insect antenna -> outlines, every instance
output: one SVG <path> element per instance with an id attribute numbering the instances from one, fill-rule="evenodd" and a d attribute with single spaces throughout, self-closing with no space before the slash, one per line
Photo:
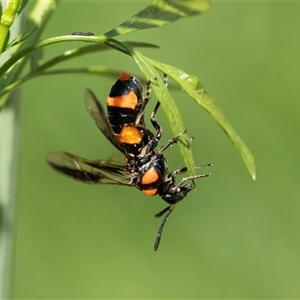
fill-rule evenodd
<path id="1" fill-rule="evenodd" d="M 170 206 L 167 207 L 161 211 L 159 213 L 155 214 L 155 217 L 159 218 L 163 216 L 170 208 Z"/>
<path id="2" fill-rule="evenodd" d="M 158 251 L 157 250 L 160 244 L 163 230 L 164 230 L 165 225 L 170 215 L 174 209 L 175 207 L 175 205 L 170 205 L 170 206 L 166 208 L 154 216 L 158 217 L 162 216 L 164 214 L 163 218 L 160 225 L 157 233 L 155 242 L 154 247 L 154 251 Z"/>

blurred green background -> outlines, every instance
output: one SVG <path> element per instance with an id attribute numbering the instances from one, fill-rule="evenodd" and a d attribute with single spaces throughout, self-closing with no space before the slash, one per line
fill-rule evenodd
<path id="1" fill-rule="evenodd" d="M 45 163 L 45 155 L 52 150 L 64 150 L 88 158 L 105 158 L 115 151 L 96 127 L 82 104 L 84 89 L 90 87 L 104 103 L 111 86 L 115 80 L 89 75 L 66 75 L 37 78 L 26 84 L 22 91 L 21 147 L 13 279 L 13 298 L 49 299 L 60 298 L 178 298 L 300 298 L 300 226 L 299 175 L 300 163 L 299 120 L 300 104 L 299 64 L 300 44 L 299 40 L 300 4 L 273 2 L 213 2 L 211 10 L 201 16 L 183 20 L 164 27 L 142 31 L 119 38 L 160 44 L 161 50 L 142 49 L 142 53 L 159 61 L 176 66 L 200 78 L 204 85 L 217 100 L 231 123 L 254 154 L 257 166 L 257 182 L 252 181 L 239 154 L 215 122 L 180 90 L 172 89 L 172 93 L 178 104 L 189 134 L 195 137 L 192 147 L 197 165 L 213 162 L 212 177 L 198 181 L 198 189 L 177 206 L 166 226 L 160 249 L 155 253 L 152 248 L 160 221 L 153 215 L 166 206 L 159 197 L 148 198 L 135 188 L 84 185 L 54 172 Z M 61 2 L 44 34 L 44 38 L 68 34 L 74 31 L 90 31 L 101 34 L 115 27 L 150 3 L 146 2 L 75 2 Z M 116 51 L 87 55 L 65 63 L 59 67 L 75 67 L 93 65 L 103 65 L 142 76 L 132 59 Z M 45 48 L 45 59 L 67 50 L 85 44 L 70 42 Z M 184 165 L 176 145 L 166 153 L 172 171 Z M 157 116 L 164 129 L 163 142 L 173 136 L 162 110 Z M 148 117 L 155 103 L 155 97 L 148 106 Z"/>

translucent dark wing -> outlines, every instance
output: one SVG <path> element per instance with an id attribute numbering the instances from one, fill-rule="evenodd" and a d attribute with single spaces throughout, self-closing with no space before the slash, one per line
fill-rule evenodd
<path id="1" fill-rule="evenodd" d="M 86 108 L 91 116 L 94 120 L 97 125 L 102 132 L 118 150 L 124 153 L 124 150 L 116 138 L 107 118 L 105 111 L 100 103 L 94 94 L 90 89 L 86 89 L 85 96 L 85 104 Z"/>
<path id="2" fill-rule="evenodd" d="M 74 155 L 70 153 L 64 152 L 52 152 L 47 155 L 46 159 L 49 165 L 58 171 L 77 180 L 82 181 L 89 184 L 113 184 L 118 185 L 135 186 L 131 182 L 131 178 L 130 173 L 127 169 L 125 164 L 98 160 L 88 160 Z"/>

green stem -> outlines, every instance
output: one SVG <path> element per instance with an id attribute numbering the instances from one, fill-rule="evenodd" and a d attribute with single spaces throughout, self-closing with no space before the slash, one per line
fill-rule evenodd
<path id="1" fill-rule="evenodd" d="M 15 201 L 17 166 L 19 131 L 20 101 L 19 92 L 15 92 L 12 96 L 10 103 L 3 110 L 0 116 L 0 204 L 0 299 L 9 299 L 11 295 L 12 265 L 14 222 Z M 1 52 L 5 45 L 9 28 L 11 28 L 12 34 L 16 36 L 19 33 L 21 25 L 20 18 L 11 27 L 18 9 L 21 1 L 11 1 L 8 5 L 3 14 L 1 19 L 0 34 L 0 46 Z M 4 59 L 5 55 L 0 58 Z"/>
<path id="2" fill-rule="evenodd" d="M 73 49 L 69 50 L 64 53 L 53 58 L 44 63 L 37 68 L 33 70 L 18 80 L 13 81 L 12 83 L 7 85 L 2 89 L 0 91 L 0 110 L 3 106 L 7 99 L 5 95 L 19 87 L 26 82 L 31 79 L 37 76 L 42 75 L 58 74 L 67 73 L 87 73 L 91 72 L 96 73 L 100 73 L 104 67 L 91 67 L 85 68 L 52 71 L 44 71 L 48 69 L 63 61 L 86 54 L 94 52 L 111 50 L 112 49 L 103 44 L 93 44 L 87 46 Z M 136 47 L 145 47 L 158 48 L 157 46 L 152 44 L 139 42 L 132 42 L 130 41 L 126 44 Z M 111 71 L 107 67 L 106 71 Z M 19 59 L 18 63 L 21 61 Z M 101 68 L 100 72 L 99 68 Z"/>
<path id="3" fill-rule="evenodd" d="M 81 41 L 88 42 L 99 43 L 103 44 L 105 42 L 106 38 L 102 36 L 87 36 L 89 37 L 81 36 L 77 36 L 69 35 L 67 36 L 61 36 L 57 37 L 49 38 L 45 40 L 31 45 L 14 54 L 13 56 L 4 63 L 0 69 L 0 78 L 16 63 L 21 59 L 27 55 L 28 53 L 46 46 L 58 43 L 72 41 Z"/>
<path id="4" fill-rule="evenodd" d="M 11 95 L 11 100 L 4 108 L 0 116 L 0 146 L 1 144 L 0 153 L 0 207 L 1 211 L 0 228 L 1 232 L 0 239 L 0 299 L 10 299 L 10 294 L 12 270 L 12 250 L 14 227 L 15 194 L 16 190 L 17 160 L 18 155 L 19 133 L 20 100 L 20 92 L 18 91 Z"/>
<path id="5" fill-rule="evenodd" d="M 10 28 L 13 23 L 22 4 L 22 1 L 18 0 L 12 0 L 14 1 L 9 1 L 9 2 L 1 17 L 0 32 L 0 53 L 2 53 L 6 43 L 8 37 L 9 31 Z"/>
<path id="6" fill-rule="evenodd" d="M 1 112 L 0 117 L 0 299 L 11 299 L 11 284 L 13 272 L 13 247 L 15 216 L 15 201 L 18 153 L 19 136 L 20 96 L 20 92 L 17 91 L 10 95 L 10 100 Z M 29 37 L 37 39 L 55 6 L 53 1 L 48 1 L 38 0 L 34 8 L 34 14 L 31 15 L 31 20 L 35 22 L 40 29 L 38 33 Z M 6 73 L 6 83 L 11 83 L 18 78 L 22 71 L 26 61 L 22 59 L 16 68 Z M 10 30 L 13 38 L 19 36 L 21 25 L 21 18 L 17 18 Z M 17 52 L 20 44 L 5 52 L 1 59 L 1 63 L 5 60 L 5 56 L 9 57 L 9 55 L 13 56 L 15 51 Z M 11 3 L 13 5 L 20 4 L 21 1 L 12 0 Z M 9 28 L 13 19 L 9 19 L 5 26 Z M 17 11 L 15 6 L 10 8 L 10 14 Z M 1 88 L 5 87 L 3 78 L 2 77 Z M 3 97 L 7 98 L 8 94 Z M 2 34 L 6 33 L 2 30 Z M 3 46 L 3 38 L 1 46 Z"/>

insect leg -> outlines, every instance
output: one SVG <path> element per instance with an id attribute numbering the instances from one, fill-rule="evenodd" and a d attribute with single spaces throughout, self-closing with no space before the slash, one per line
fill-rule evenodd
<path id="1" fill-rule="evenodd" d="M 180 133 L 172 139 L 167 142 L 164 146 L 160 147 L 157 151 L 157 155 L 161 155 L 164 151 L 170 147 L 175 143 L 177 143 L 177 142 L 182 135 L 186 133 L 186 129 Z"/>
<path id="2" fill-rule="evenodd" d="M 151 87 L 151 83 L 153 83 L 156 78 L 148 80 L 146 90 L 146 94 L 140 107 L 139 106 L 139 111 L 137 115 L 137 117 L 135 121 L 135 126 L 141 125 L 140 124 L 141 120 L 144 114 L 145 108 L 148 103 L 149 102 L 152 90 Z"/>
<path id="3" fill-rule="evenodd" d="M 207 174 L 203 174 L 195 175 L 183 178 L 173 189 L 172 187 L 172 190 L 176 190 L 178 188 L 184 184 L 182 183 L 184 183 L 189 180 L 200 179 L 198 178 L 203 178 L 211 176 L 211 173 L 205 173 Z"/>

